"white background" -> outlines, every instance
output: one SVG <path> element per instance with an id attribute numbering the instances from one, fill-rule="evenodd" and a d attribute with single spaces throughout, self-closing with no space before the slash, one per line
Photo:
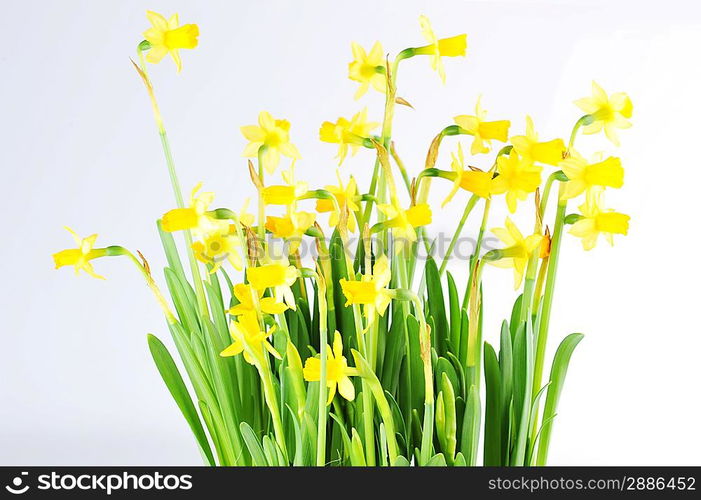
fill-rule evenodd
<path id="1" fill-rule="evenodd" d="M 633 216 L 629 236 L 585 254 L 574 237 L 565 240 L 551 332 L 552 343 L 573 330 L 587 334 L 573 356 L 554 431 L 551 464 L 700 464 L 701 442 L 698 431 L 701 340 L 699 336 L 699 165 L 701 11 L 696 2 L 590 1 L 583 2 L 365 1 L 344 2 L 2 1 L 0 21 L 0 206 L 4 236 L 0 249 L 2 286 L 0 364 L 0 464 L 200 464 L 193 438 L 152 364 L 144 336 L 151 331 L 170 344 L 164 321 L 140 277 L 126 260 L 108 259 L 94 263 L 105 282 L 52 269 L 51 253 L 72 246 L 65 223 L 84 235 L 98 232 L 100 244 L 120 244 L 143 252 L 157 271 L 164 263 L 153 221 L 174 204 L 144 88 L 128 61 L 148 24 L 143 13 L 149 8 L 201 26 L 200 48 L 183 52 L 184 71 L 178 76 L 169 60 L 151 69 L 185 190 L 200 180 L 218 195 L 217 206 L 237 207 L 253 193 L 241 153 L 245 143 L 237 127 L 254 122 L 261 108 L 292 121 L 292 137 L 304 157 L 298 172 L 315 186 L 334 180 L 334 146 L 318 142 L 319 123 L 369 107 L 371 118 L 381 120 L 382 96 L 371 92 L 358 103 L 351 99 L 357 85 L 346 78 L 352 40 L 368 47 L 378 38 L 390 53 L 422 44 L 417 18 L 422 12 L 429 16 L 439 37 L 468 32 L 468 57 L 446 60 L 447 85 L 443 87 L 426 59 L 417 58 L 402 64 L 398 90 L 417 110 L 397 109 L 395 139 L 412 175 L 420 170 L 430 139 L 457 114 L 470 114 L 480 92 L 491 117 L 512 119 L 512 132 L 522 132 L 525 113 L 531 114 L 542 137 L 566 136 L 580 114 L 571 101 L 589 94 L 592 78 L 611 91 L 626 90 L 635 103 L 634 128 L 621 132 L 626 185 L 607 198 L 614 207 Z M 485 273 L 486 336 L 493 341 L 513 298 L 510 272 L 490 267 Z M 366 186 L 373 156 L 364 150 L 342 167 Z M 434 223 L 431 231 L 450 231 L 467 197 L 462 192 Z M 613 149 L 601 136 L 580 141 L 584 152 Z M 455 148 L 455 138 L 447 140 L 439 166 L 447 169 L 447 153 Z M 449 186 L 434 180 L 436 208 Z M 503 224 L 503 213 L 497 211 L 490 226 Z M 467 227 L 473 235 L 479 215 Z"/>

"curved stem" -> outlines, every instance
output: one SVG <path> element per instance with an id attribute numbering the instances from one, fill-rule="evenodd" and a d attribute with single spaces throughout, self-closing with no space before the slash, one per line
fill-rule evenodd
<path id="1" fill-rule="evenodd" d="M 468 201 L 461 219 L 451 240 L 439 269 L 439 275 L 442 275 L 446 268 L 450 257 L 460 236 L 464 225 L 469 215 L 476 204 L 479 198 L 478 196 L 473 194 Z"/>

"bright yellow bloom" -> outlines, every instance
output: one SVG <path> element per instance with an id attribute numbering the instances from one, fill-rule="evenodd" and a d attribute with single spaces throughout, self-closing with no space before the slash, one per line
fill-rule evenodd
<path id="1" fill-rule="evenodd" d="M 234 286 L 233 293 L 239 303 L 228 310 L 227 313 L 236 316 L 247 314 L 257 314 L 258 308 L 264 313 L 273 315 L 282 313 L 289 308 L 283 303 L 277 302 L 274 297 L 262 297 L 264 291 L 257 291 L 257 307 L 254 301 L 253 288 L 248 284 L 241 283 Z"/>
<path id="2" fill-rule="evenodd" d="M 526 116 L 526 135 L 510 137 L 510 141 L 518 153 L 523 157 L 530 160 L 555 166 L 561 161 L 566 148 L 562 139 L 556 139 L 545 142 L 539 142 L 537 133 L 532 120 L 530 116 Z"/>
<path id="3" fill-rule="evenodd" d="M 276 331 L 274 326 L 268 331 L 262 331 L 259 324 L 256 316 L 252 314 L 244 314 L 237 319 L 239 320 L 230 322 L 230 333 L 233 343 L 221 352 L 220 356 L 224 357 L 235 356 L 243 352 L 245 360 L 250 364 L 255 365 L 261 362 L 265 353 L 264 349 L 278 359 L 282 359 L 281 355 L 274 348 L 267 339 Z"/>
<path id="4" fill-rule="evenodd" d="M 264 168 L 270 175 L 274 172 L 279 163 L 281 154 L 293 159 L 300 159 L 301 156 L 298 150 L 290 141 L 289 133 L 290 127 L 289 121 L 282 119 L 274 119 L 267 111 L 263 111 L 259 114 L 258 125 L 249 125 L 241 127 L 241 131 L 244 136 L 249 142 L 243 153 L 243 157 L 253 157 L 257 156 L 260 148 L 263 147 L 262 158 Z"/>
<path id="5" fill-rule="evenodd" d="M 170 54 L 176 65 L 179 73 L 182 68 L 182 63 L 178 49 L 192 49 L 196 47 L 198 43 L 199 29 L 197 25 L 193 24 L 187 24 L 179 27 L 178 14 L 174 14 L 168 20 L 162 15 L 152 11 L 147 11 L 146 15 L 152 26 L 143 33 L 144 38 L 150 43 L 151 47 L 146 56 L 147 61 L 154 64 L 160 62 L 166 54 Z"/>
<path id="6" fill-rule="evenodd" d="M 263 200 L 266 205 L 275 205 L 292 206 L 298 198 L 307 192 L 308 188 L 307 183 L 299 181 L 292 184 L 282 185 L 273 185 L 265 187 L 262 192 Z"/>
<path id="7" fill-rule="evenodd" d="M 319 132 L 320 140 L 324 142 L 339 144 L 337 157 L 341 166 L 347 154 L 349 146 L 351 149 L 351 157 L 356 154 L 360 146 L 363 146 L 366 138 L 370 136 L 370 131 L 380 124 L 376 122 L 369 122 L 367 118 L 367 107 L 353 116 L 351 120 L 341 117 L 334 123 L 328 121 L 323 122 Z"/>
<path id="8" fill-rule="evenodd" d="M 399 207 L 395 202 L 391 204 L 379 204 L 378 208 L 388 219 L 382 223 L 386 229 L 391 227 L 396 253 L 400 253 L 406 246 L 416 241 L 417 237 L 415 229 L 422 226 L 430 224 L 432 220 L 432 213 L 429 205 L 425 203 L 415 205 L 406 210 Z"/>
<path id="9" fill-rule="evenodd" d="M 298 270 L 294 266 L 281 262 L 271 261 L 272 263 L 267 264 L 257 267 L 248 267 L 246 270 L 246 275 L 251 286 L 256 290 L 261 292 L 268 288 L 274 289 L 274 296 L 277 302 L 284 301 L 290 308 L 295 309 L 295 305 L 294 296 L 290 287 L 294 284 L 298 276 Z"/>
<path id="10" fill-rule="evenodd" d="M 601 153 L 597 154 L 591 163 L 586 161 L 580 154 L 573 150 L 570 150 L 569 157 L 560 163 L 560 167 L 569 180 L 565 185 L 562 199 L 571 199 L 590 189 L 595 186 L 605 187 L 620 188 L 623 184 L 624 171 L 619 157 L 608 157 L 604 160 Z"/>
<path id="11" fill-rule="evenodd" d="M 451 200 L 460 188 L 484 198 L 488 198 L 492 195 L 493 181 L 493 176 L 492 172 L 487 172 L 476 169 L 465 170 L 464 167 L 465 162 L 462 148 L 460 142 L 458 145 L 457 157 L 454 153 L 451 153 L 452 158 L 451 167 L 455 174 L 455 178 L 453 182 L 453 187 L 441 205 L 443 207 Z"/>
<path id="12" fill-rule="evenodd" d="M 465 34 L 439 40 L 434 33 L 429 20 L 425 15 L 419 17 L 420 28 L 423 35 L 429 43 L 429 45 L 415 49 L 415 54 L 420 55 L 431 55 L 431 66 L 433 70 L 437 71 L 443 83 L 445 83 L 445 71 L 441 57 L 450 57 L 465 56 L 467 44 Z"/>
<path id="13" fill-rule="evenodd" d="M 329 390 L 327 404 L 330 405 L 335 395 L 337 388 L 340 395 L 348 401 L 353 401 L 355 397 L 355 391 L 354 386 L 349 377 L 359 375 L 355 368 L 348 367 L 347 360 L 343 355 L 343 349 L 342 338 L 338 331 L 334 332 L 333 349 L 327 345 L 326 372 L 326 385 Z M 321 363 L 318 357 L 308 358 L 305 362 L 303 372 L 305 381 L 316 382 L 321 380 Z"/>
<path id="14" fill-rule="evenodd" d="M 501 142 L 506 142 L 508 137 L 508 132 L 510 125 L 510 121 L 506 120 L 492 121 L 484 121 L 488 112 L 481 107 L 481 95 L 477 101 L 475 109 L 475 115 L 461 115 L 454 117 L 455 123 L 468 134 L 474 137 L 471 147 L 471 155 L 489 152 L 491 147 L 491 140 L 497 140 Z"/>
<path id="15" fill-rule="evenodd" d="M 265 227 L 276 237 L 288 240 L 290 253 L 295 253 L 301 243 L 301 239 L 306 230 L 314 224 L 316 215 L 313 213 L 302 211 L 292 211 L 283 217 L 268 216 Z"/>
<path id="16" fill-rule="evenodd" d="M 493 179 L 492 194 L 501 194 L 506 193 L 506 201 L 508 209 L 512 213 L 516 212 L 517 202 L 525 200 L 528 194 L 534 192 L 540 186 L 542 167 L 534 164 L 531 160 L 520 157 L 516 151 L 512 150 L 510 154 L 500 156 L 497 160 L 497 171 L 499 175 Z"/>
<path id="17" fill-rule="evenodd" d="M 625 129 L 631 127 L 631 123 L 628 119 L 632 117 L 633 109 L 633 104 L 627 94 L 620 92 L 612 94 L 609 98 L 607 94 L 596 82 L 592 82 L 592 96 L 575 101 L 575 104 L 586 113 L 593 116 L 594 122 L 586 126 L 581 130 L 586 134 L 592 134 L 600 132 L 603 129 L 606 135 L 616 147 L 620 144 L 615 128 Z"/>
<path id="18" fill-rule="evenodd" d="M 316 210 L 321 213 L 331 212 L 329 219 L 329 226 L 336 227 L 340 219 L 340 211 L 346 207 L 350 213 L 347 222 L 348 231 L 355 232 L 357 226 L 357 222 L 353 214 L 361 209 L 356 201 L 357 195 L 357 187 L 355 179 L 352 176 L 345 188 L 339 173 L 337 170 L 338 186 L 328 185 L 323 188 L 335 197 L 338 209 L 333 201 L 328 199 L 318 199 L 316 202 Z"/>
<path id="19" fill-rule="evenodd" d="M 595 247 L 600 233 L 603 233 L 609 243 L 613 246 L 613 235 L 618 234 L 627 235 L 630 216 L 607 209 L 603 208 L 603 189 L 599 188 L 594 188 L 587 191 L 586 202 L 579 207 L 582 216 L 578 221 L 574 223 L 570 231 L 571 234 L 582 239 L 582 243 L 584 250 L 590 250 Z"/>
<path id="20" fill-rule="evenodd" d="M 228 232 L 228 221 L 214 219 L 206 214 L 209 206 L 214 201 L 214 193 L 206 192 L 198 194 L 199 190 L 201 189 L 202 183 L 198 183 L 192 190 L 190 204 L 189 208 L 180 208 L 171 210 L 162 216 L 162 227 L 164 231 L 171 232 L 183 230 L 192 230 L 198 234 L 206 234 L 212 232 Z"/>
<path id="21" fill-rule="evenodd" d="M 356 100 L 363 96 L 371 86 L 380 93 L 386 93 L 386 82 L 384 69 L 386 65 L 384 52 L 380 43 L 376 41 L 369 54 L 358 44 L 353 41 L 352 46 L 353 61 L 349 65 L 349 78 L 354 81 L 360 82 L 360 86 L 357 90 L 354 97 Z M 384 68 L 381 72 L 377 72 L 377 68 Z"/>
<path id="22" fill-rule="evenodd" d="M 53 254 L 53 257 L 56 269 L 69 265 L 74 265 L 76 275 L 82 270 L 92 277 L 99 279 L 105 279 L 104 277 L 95 273 L 92 265 L 89 261 L 106 255 L 106 249 L 93 249 L 96 240 L 98 235 L 94 234 L 82 239 L 70 228 L 66 226 L 65 229 L 71 233 L 78 247 L 77 249 L 66 249 Z"/>
<path id="23" fill-rule="evenodd" d="M 498 260 L 488 262 L 498 267 L 509 268 L 514 268 L 514 289 L 518 289 L 522 281 L 526 269 L 527 263 L 533 252 L 540 249 L 543 236 L 538 234 L 533 234 L 524 238 L 522 234 L 511 220 L 507 217 L 505 223 L 505 228 L 495 228 L 491 231 L 507 246 L 498 252 L 503 256 Z"/>
<path id="24" fill-rule="evenodd" d="M 365 316 L 372 321 L 376 313 L 382 316 L 390 303 L 392 296 L 391 292 L 386 288 L 389 284 L 391 280 L 391 272 L 388 260 L 386 256 L 382 255 L 375 261 L 372 274 L 363 275 L 360 281 L 352 281 L 341 279 L 340 284 L 347 301 L 346 306 L 357 304 L 363 305 L 363 311 Z"/>
<path id="25" fill-rule="evenodd" d="M 192 247 L 195 257 L 203 263 L 212 265 L 211 273 L 215 273 L 220 268 L 224 261 L 228 261 L 236 270 L 242 270 L 242 258 L 240 253 L 241 243 L 239 239 L 236 235 L 231 233 L 232 228 L 229 227 L 227 231 L 215 231 L 204 234 L 201 241 L 197 241 L 193 242 Z"/>

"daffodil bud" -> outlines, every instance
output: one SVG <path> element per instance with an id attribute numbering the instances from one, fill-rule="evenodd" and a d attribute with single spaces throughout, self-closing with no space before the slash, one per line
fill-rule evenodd
<path id="1" fill-rule="evenodd" d="M 569 225 L 574 224 L 583 218 L 583 216 L 579 214 L 569 214 L 564 218 L 564 223 Z"/>

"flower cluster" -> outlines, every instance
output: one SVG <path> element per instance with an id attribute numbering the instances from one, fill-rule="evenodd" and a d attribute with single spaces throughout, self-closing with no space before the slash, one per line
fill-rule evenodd
<path id="1" fill-rule="evenodd" d="M 445 84 L 445 59 L 467 55 L 467 35 L 438 38 L 425 15 L 418 22 L 424 40 L 389 58 L 378 41 L 368 51 L 354 42 L 347 77 L 357 84 L 356 101 L 372 89 L 386 96 L 382 118 L 364 107 L 351 116 L 321 123 L 319 141 L 336 145 L 336 185 L 314 186 L 297 178 L 297 163 L 302 161 L 290 121 L 261 110 L 256 123 L 239 128 L 247 143 L 243 150 L 242 172 L 247 170 L 255 190 L 257 210 L 250 214 L 247 199 L 240 210 L 213 207 L 214 195 L 197 184 L 184 202 L 148 69 L 170 53 L 179 72 L 183 66 L 179 50 L 197 47 L 199 27 L 148 11 L 150 25 L 138 47 L 138 71 L 147 88 L 162 141 L 176 203 L 157 223 L 168 261 L 165 274 L 171 302 L 160 291 L 145 259 L 117 246 L 94 248 L 97 234 L 82 239 L 69 229 L 78 247 L 54 254 L 56 268 L 69 265 L 99 279 L 91 262 L 105 256 L 127 256 L 138 267 L 161 305 L 196 397 L 194 405 L 165 346 L 151 335 L 149 343 L 155 362 L 188 422 L 209 465 L 323 465 L 333 462 L 354 465 L 475 465 L 481 426 L 485 428 L 484 463 L 488 465 L 544 465 L 556 406 L 564 370 L 552 370 L 550 384 L 542 384 L 545 350 L 562 238 L 567 229 L 590 251 L 602 235 L 612 244 L 614 235 L 627 235 L 629 217 L 604 206 L 604 191 L 623 187 L 622 159 L 604 153 L 586 154 L 575 148 L 577 135 L 601 133 L 618 146 L 617 129 L 629 128 L 633 107 L 626 93 L 608 94 L 594 82 L 591 96 L 575 102 L 585 114 L 576 121 L 567 141 L 557 137 L 542 139 L 528 115 L 522 133 L 513 133 L 511 120 L 491 119 L 478 96 L 473 114 L 459 114 L 446 121 L 429 146 L 424 168 L 409 172 L 399 156 L 391 128 L 395 106 L 409 103 L 397 95 L 399 64 L 424 56 Z M 450 255 L 474 207 L 482 206 L 481 222 L 471 259 L 458 279 L 446 270 L 451 255 L 419 265 L 418 248 L 432 249 L 428 230 L 435 217 L 431 179 L 448 181 L 441 208 L 462 198 L 465 209 L 451 239 Z M 483 337 L 482 302 L 489 291 L 483 282 L 483 262 L 511 269 L 520 294 L 501 329 L 499 358 Z M 511 215 L 493 233 L 503 245 L 489 252 L 481 247 L 494 205 L 501 202 Z M 362 151 L 370 164 L 371 184 L 366 190 L 342 167 L 346 159 Z M 313 242 L 319 252 L 310 259 L 298 251 L 304 238 Z M 191 274 L 185 272 L 175 237 L 181 233 Z M 521 232 L 514 219 L 531 218 L 533 230 Z M 439 153 L 449 139 L 457 142 L 445 161 Z M 484 369 L 487 402 L 481 401 L 481 365 Z M 581 337 L 569 336 L 561 344 L 572 350 Z M 577 212 L 567 213 L 569 203 L 582 198 Z M 549 402 L 541 411 L 538 399 L 543 392 Z M 355 249 L 349 233 L 362 236 Z M 548 210 L 549 198 L 555 197 L 556 209 Z M 283 252 L 274 251 L 278 241 L 283 241 Z"/>

